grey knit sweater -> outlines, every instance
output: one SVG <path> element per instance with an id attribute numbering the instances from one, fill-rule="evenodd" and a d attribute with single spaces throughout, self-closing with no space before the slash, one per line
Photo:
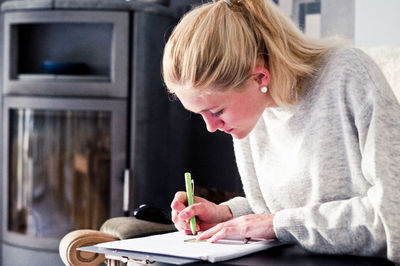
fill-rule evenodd
<path id="1" fill-rule="evenodd" d="M 306 249 L 318 253 L 367 255 L 386 257 L 395 262 L 400 262 L 400 106 L 381 72 L 372 60 L 360 50 L 352 48 L 341 48 L 328 53 L 325 57 L 318 72 L 308 83 L 308 91 L 298 104 L 288 107 L 267 108 L 250 135 L 241 140 L 233 140 L 238 168 L 241 176 L 246 198 L 235 198 L 225 203 L 230 207 L 234 217 L 251 213 L 275 213 L 274 230 L 279 240 L 297 243 Z"/>

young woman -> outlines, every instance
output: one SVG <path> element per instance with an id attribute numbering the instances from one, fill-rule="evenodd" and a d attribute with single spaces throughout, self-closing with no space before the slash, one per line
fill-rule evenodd
<path id="1" fill-rule="evenodd" d="M 284 242 L 293 242 L 312 252 L 386 257 L 400 263 L 400 106 L 382 74 L 372 60 L 359 50 L 338 45 L 331 41 L 311 40 L 304 35 L 268 0 L 221 0 L 205 4 L 189 12 L 176 27 L 166 45 L 163 60 L 163 77 L 168 90 L 178 98 L 186 109 L 202 116 L 210 133 L 219 130 L 232 135 L 237 163 L 246 198 L 237 197 L 218 206 L 202 198 L 196 197 L 194 206 L 186 207 L 185 192 L 178 192 L 171 205 L 173 221 L 179 230 L 190 234 L 188 219 L 197 216 L 198 239 L 207 239 L 212 242 L 231 235 L 246 237 L 276 238 Z"/>

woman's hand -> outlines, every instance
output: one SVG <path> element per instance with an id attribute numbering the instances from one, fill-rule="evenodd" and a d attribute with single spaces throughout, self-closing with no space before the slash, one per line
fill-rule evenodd
<path id="1" fill-rule="evenodd" d="M 221 239 L 231 236 L 240 236 L 243 238 L 257 238 L 272 239 L 277 238 L 273 229 L 273 222 L 274 214 L 251 214 L 247 215 L 241 216 L 219 224 L 212 228 L 202 233 L 196 238 L 200 240 L 206 239 L 210 242 L 215 242 Z"/>
<path id="2" fill-rule="evenodd" d="M 172 220 L 178 230 L 186 233 L 187 234 L 192 234 L 191 231 L 190 226 L 188 222 L 191 217 L 196 216 L 196 231 L 204 231 L 209 229 L 217 224 L 228 220 L 232 218 L 232 215 L 228 206 L 224 205 L 218 205 L 200 197 L 194 196 L 194 204 L 188 207 L 187 206 L 187 199 L 186 192 L 177 192 L 171 204 L 172 214 Z"/>

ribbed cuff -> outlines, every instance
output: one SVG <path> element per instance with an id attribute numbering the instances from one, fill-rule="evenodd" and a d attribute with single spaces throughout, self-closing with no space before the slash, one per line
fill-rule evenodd
<path id="1" fill-rule="evenodd" d="M 228 201 L 221 203 L 221 205 L 227 205 L 230 209 L 232 213 L 233 217 L 236 217 L 248 214 L 252 214 L 253 213 L 249 204 L 246 198 L 242 197 L 236 197 Z"/>
<path id="2" fill-rule="evenodd" d="M 302 239 L 306 239 L 308 234 L 305 229 L 304 222 L 304 215 L 301 207 L 294 209 L 286 209 L 275 213 L 273 224 L 273 228 L 276 235 L 277 239 L 283 242 L 292 243 L 298 243 Z"/>

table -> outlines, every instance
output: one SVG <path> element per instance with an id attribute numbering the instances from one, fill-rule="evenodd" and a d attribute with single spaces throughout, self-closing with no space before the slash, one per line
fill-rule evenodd
<path id="1" fill-rule="evenodd" d="M 348 255 L 322 255 L 309 253 L 300 247 L 295 245 L 282 245 L 284 246 L 279 246 L 260 252 L 239 258 L 227 261 L 224 261 L 213 265 L 234 265 L 249 266 L 272 265 L 277 266 L 282 265 L 287 265 L 304 266 L 302 265 L 312 266 L 331 265 L 329 266 L 340 265 L 345 265 L 368 266 L 372 265 L 387 266 L 392 266 L 395 264 L 383 258 L 352 256 Z M 201 261 L 189 265 L 211 265 L 212 263 Z M 154 266 L 165 266 L 171 264 L 159 263 L 155 263 Z"/>

